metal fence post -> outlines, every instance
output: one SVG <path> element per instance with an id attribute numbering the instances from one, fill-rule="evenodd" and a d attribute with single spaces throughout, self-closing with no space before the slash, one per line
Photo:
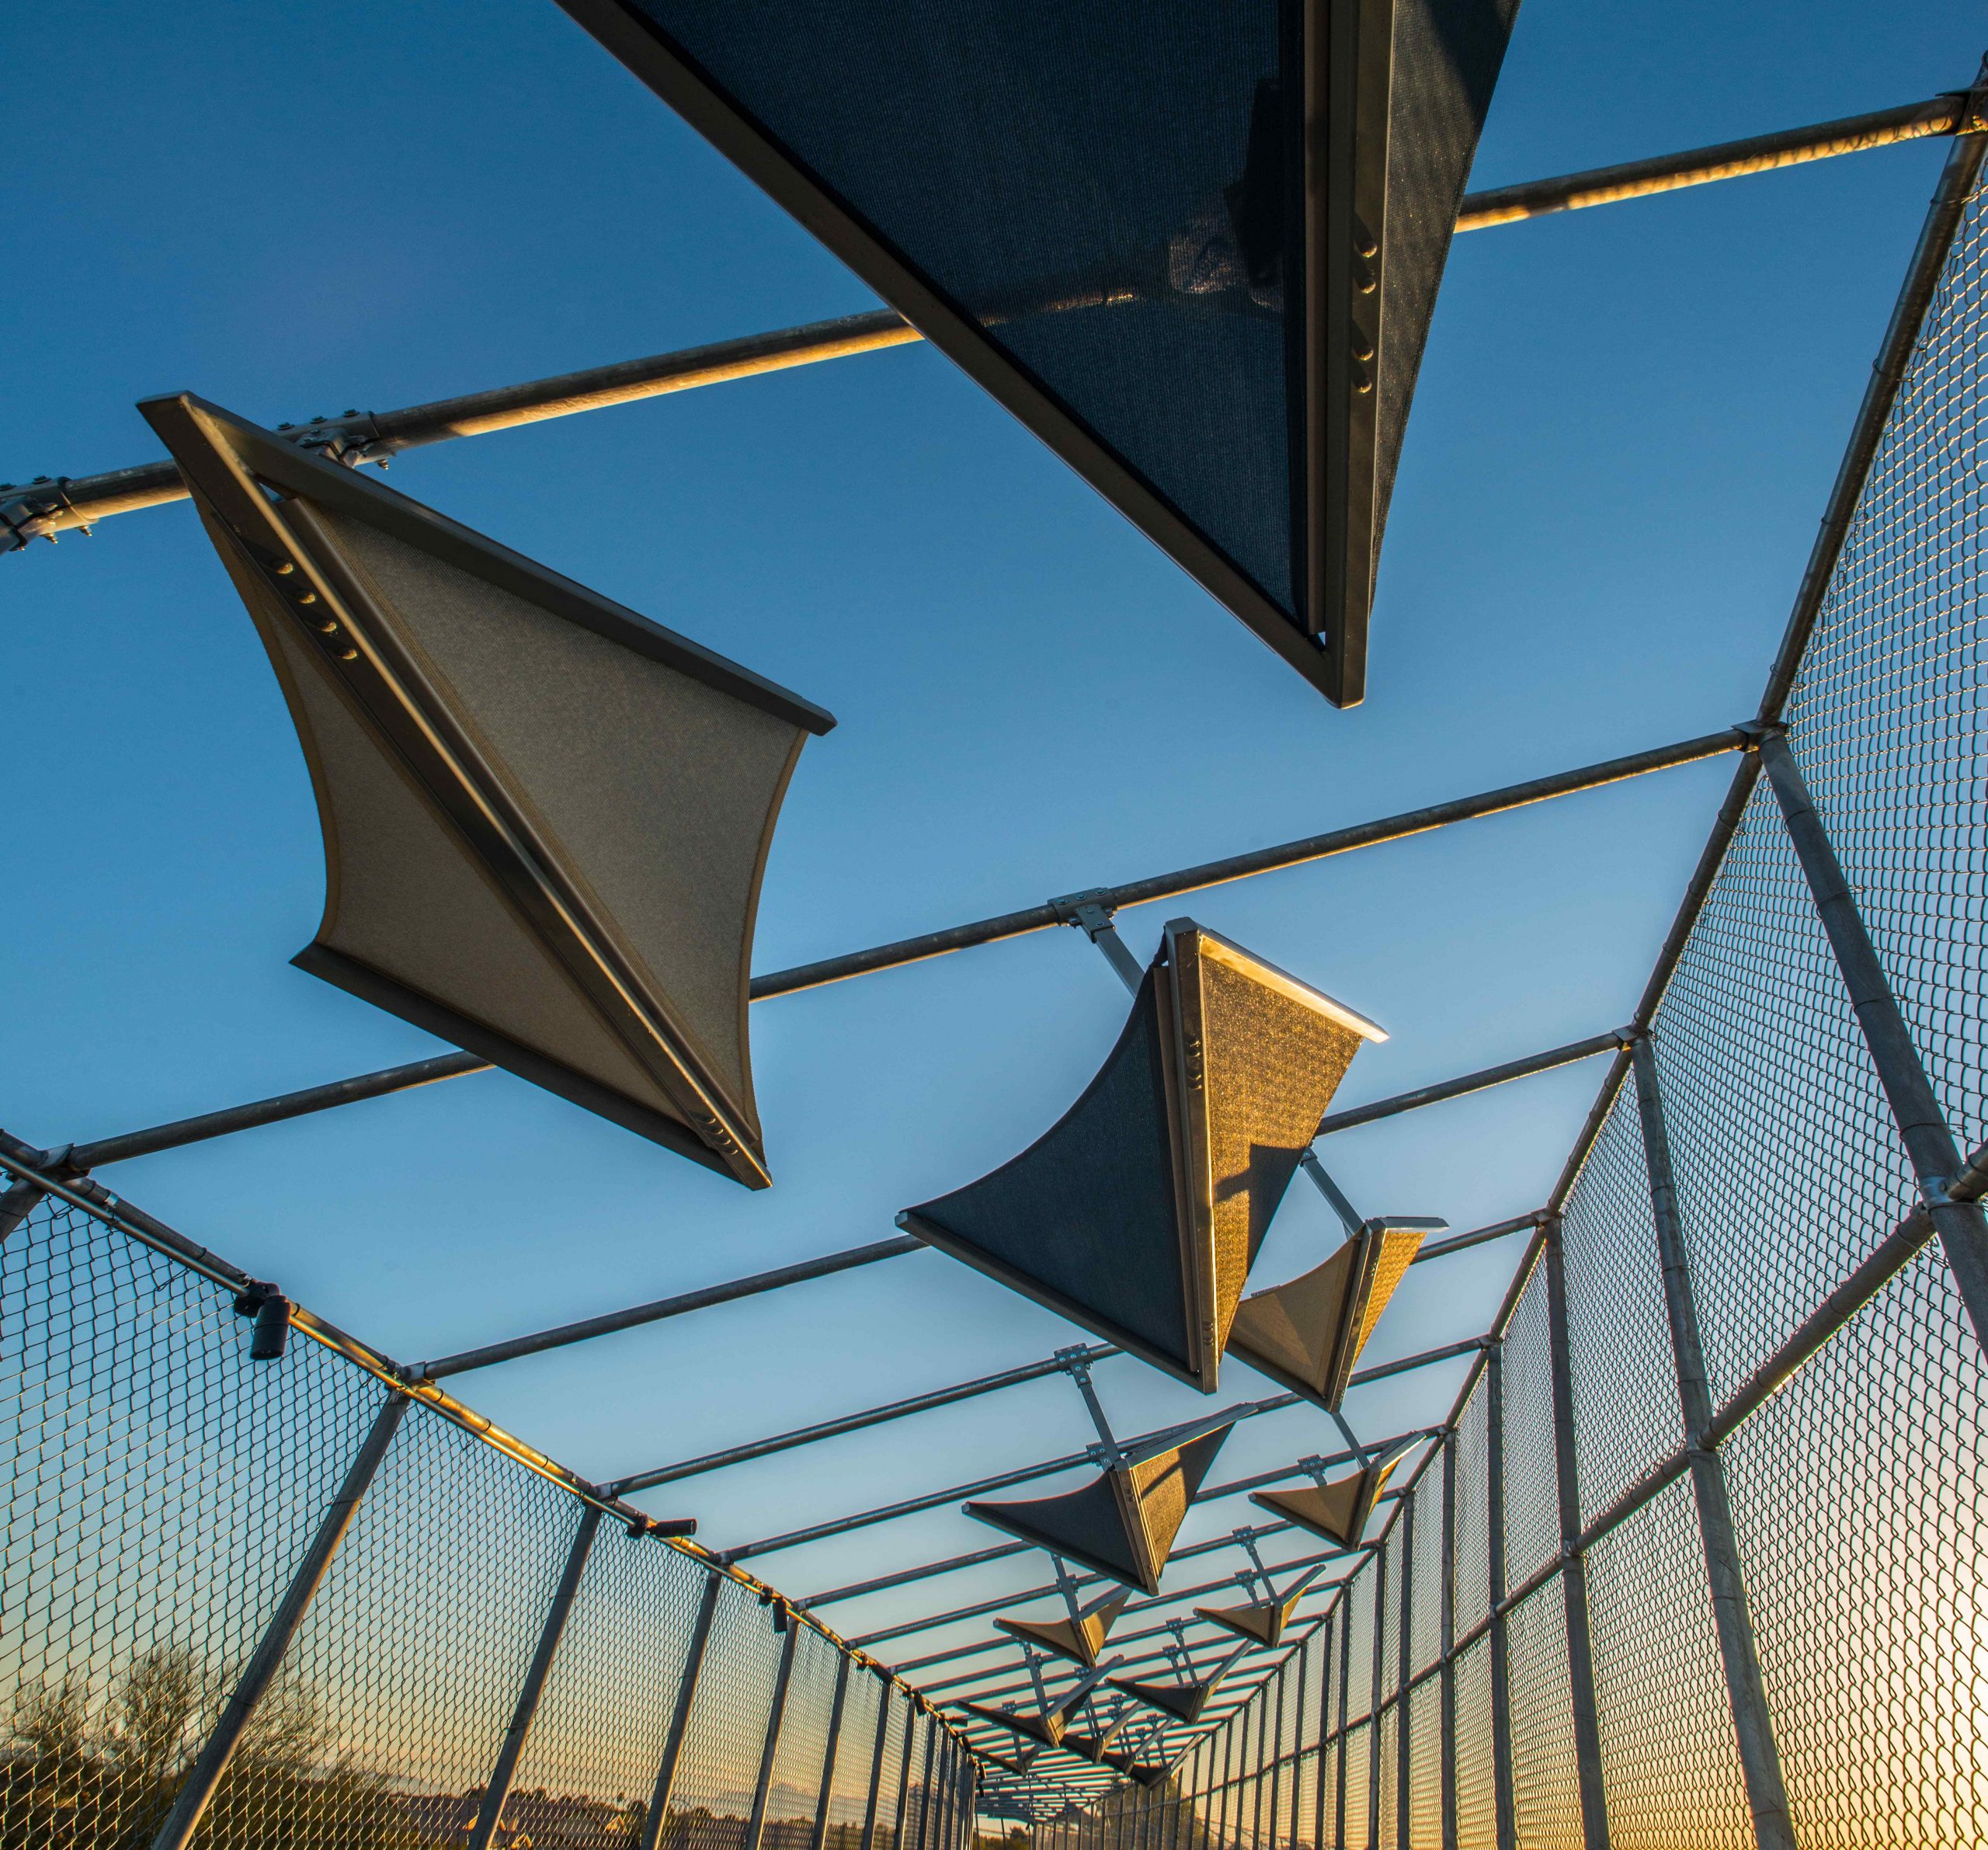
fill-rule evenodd
<path id="1" fill-rule="evenodd" d="M 1497 1850 L 1516 1850 L 1516 1825 L 1510 1695 L 1508 1626 L 1503 1605 L 1507 1595 L 1503 1338 L 1487 1350 L 1486 1379 L 1487 1422 L 1487 1571 L 1490 1617 L 1487 1648 L 1489 1656 L 1494 1812 Z"/>
<path id="2" fill-rule="evenodd" d="M 770 1787 L 790 1689 L 801 1627 L 797 1618 L 787 1615 L 752 1807 L 741 1844 L 741 1850 L 760 1850 Z"/>
<path id="3" fill-rule="evenodd" d="M 1583 1556 L 1580 1549 L 1581 1523 L 1562 1222 L 1557 1216 L 1546 1225 L 1545 1261 L 1554 1438 L 1570 1690 L 1583 1841 L 1587 1850 L 1607 1850 L 1608 1836 Z"/>
<path id="4" fill-rule="evenodd" d="M 1395 1695 L 1396 1760 L 1396 1845 L 1406 1850 L 1412 1836 L 1412 1737 L 1409 1685 L 1411 1671 L 1416 1514 L 1419 1497 L 1411 1494 L 1402 1504 L 1401 1583 L 1399 1599 L 1400 1610 Z"/>
<path id="5" fill-rule="evenodd" d="M 1377 1548 L 1372 1557 L 1376 1576 L 1375 1597 L 1370 1710 L 1366 1730 L 1369 1767 L 1365 1843 L 1368 1850 L 1380 1850 L 1382 1698 L 1388 1584 L 1387 1552 L 1384 1546 Z"/>
<path id="6" fill-rule="evenodd" d="M 488 1850 L 503 1810 L 603 1512 L 598 1506 L 585 1505 L 560 1578 L 468 1840 L 467 1850 Z"/>
<path id="7" fill-rule="evenodd" d="M 277 1674 L 283 1654 L 303 1623 L 305 1615 L 411 1403 L 407 1395 L 396 1392 L 388 1395 L 255 1649 L 152 1842 L 152 1850 L 186 1850 L 260 1702 Z"/>
<path id="8" fill-rule="evenodd" d="M 917 1711 L 907 1698 L 907 1710 L 891 1841 L 891 1850 L 902 1850 L 909 1806 L 911 1764 L 916 1730 Z"/>
<path id="9" fill-rule="evenodd" d="M 1683 1418 L 1718 1636 L 1757 1841 L 1761 1850 L 1796 1850 L 1790 1810 L 1759 1660 L 1722 1457 L 1705 1443 L 1713 1410 L 1683 1232 L 1653 1048 L 1646 1034 L 1635 1043 L 1632 1056 L 1652 1204 Z"/>
<path id="10" fill-rule="evenodd" d="M 882 1768 L 888 1736 L 890 1709 L 890 1686 L 885 1685 L 881 1696 L 860 1850 L 874 1850 Z M 645 1850 L 653 1850 L 652 1846 L 645 1846 Z"/>
<path id="11" fill-rule="evenodd" d="M 1353 1580 L 1350 1577 L 1341 1597 L 1341 1610 L 1343 1615 L 1340 1640 L 1339 1707 L 1336 1764 L 1336 1795 L 1334 1843 L 1336 1850 L 1347 1850 L 1348 1789 L 1347 1768 L 1350 1744 L 1348 1733 L 1351 1626 L 1350 1605 Z"/>
<path id="12" fill-rule="evenodd" d="M 833 1780 L 851 1660 L 846 1654 L 839 1657 L 832 1697 L 815 1811 L 815 1817 L 810 1839 L 810 1850 L 823 1850 L 833 1794 Z"/>
<path id="13" fill-rule="evenodd" d="M 1978 1342 L 1988 1342 L 1988 1224 L 1979 1205 L 1951 1201 L 1945 1191 L 1961 1171 L 1962 1160 L 1842 866 L 1784 733 L 1772 730 L 1760 736 L 1758 752 L 1838 965 L 1861 1032 Z"/>
<path id="14" fill-rule="evenodd" d="M 1446 1433 L 1442 1441 L 1443 1487 L 1439 1579 L 1439 1657 L 1440 1804 L 1442 1850 L 1458 1850 L 1456 1734 L 1455 1623 L 1457 1511 L 1456 1476 L 1458 1450 L 1455 1427 Z"/>
<path id="15" fill-rule="evenodd" d="M 1318 1756 L 1315 1786 L 1313 1841 L 1316 1850 L 1326 1850 L 1327 1806 L 1326 1755 L 1332 1736 L 1331 1702 L 1333 1686 L 1333 1659 L 1340 1622 L 1340 1608 L 1336 1605 L 1326 1617 L 1319 1657 L 1320 1688 L 1319 1702 Z"/>
<path id="16" fill-rule="evenodd" d="M 639 1850 L 659 1850 L 693 1700 L 700 1682 L 722 1581 L 717 1574 L 709 1574 L 701 1595 L 641 1838 Z"/>
<path id="17" fill-rule="evenodd" d="M 938 1731 L 936 1718 L 928 1715 L 916 1841 L 916 1850 L 936 1850 L 933 1842 L 933 1775 Z M 745 1845 L 745 1850 L 759 1850 L 756 1843 Z"/>

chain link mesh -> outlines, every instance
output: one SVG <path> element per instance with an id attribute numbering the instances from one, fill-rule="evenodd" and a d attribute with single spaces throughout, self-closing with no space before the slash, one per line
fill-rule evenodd
<path id="1" fill-rule="evenodd" d="M 1503 1348 L 1504 1497 L 1507 1587 L 1517 1587 L 1559 1553 L 1562 1540 L 1558 1498 L 1545 1272 L 1537 1268 L 1520 1296 Z"/>
<path id="2" fill-rule="evenodd" d="M 1461 1651 L 1455 1662 L 1458 1850 L 1496 1850 L 1490 1645 L 1482 1639 Z"/>
<path id="3" fill-rule="evenodd" d="M 1512 1609 L 1508 1619 L 1514 1810 L 1521 1850 L 1580 1850 L 1583 1842 L 1569 1680 L 1564 1587 L 1558 1576 Z"/>
<path id="4" fill-rule="evenodd" d="M 1576 1415 L 1576 1451 L 1583 1523 L 1607 1508 L 1635 1480 L 1679 1446 L 1684 1434 L 1637 1101 L 1633 1085 L 1620 1090 L 1566 1205 L 1562 1232 L 1569 1304 L 1569 1344 Z"/>

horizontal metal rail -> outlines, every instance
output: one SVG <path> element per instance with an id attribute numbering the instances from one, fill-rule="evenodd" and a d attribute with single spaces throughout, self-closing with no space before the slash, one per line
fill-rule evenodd
<path id="1" fill-rule="evenodd" d="M 1963 91 L 1826 123 L 1781 130 L 1736 141 L 1473 193 L 1464 199 L 1455 228 L 1459 232 L 1487 228 L 1540 216 L 1613 203 L 1922 139 L 1976 132 L 1983 126 L 1972 117 L 1969 94 Z"/>
<path id="2" fill-rule="evenodd" d="M 1750 748 L 1753 736 L 1745 729 L 1734 728 L 1286 843 L 1087 892 L 1082 897 L 1110 911 L 1147 903 L 1391 842 Z M 490 1063 L 467 1053 L 452 1052 L 89 1142 L 37 1153 L 40 1166 L 70 1174 L 491 1069 Z M 1047 930 L 1070 922 L 1070 901 L 1059 900 L 755 978 L 751 986 L 754 1000 L 765 1000 Z M 1448 1083 L 1466 1090 L 1502 1081 L 1488 1074 Z M 1361 1111 L 1413 1108 L 1408 1101 L 1382 1101 Z M 1343 1113 L 1326 1120 L 1326 1129 L 1347 1128 Z M 1586 1057 L 1566 1048 L 1541 1059 Z"/>
<path id="3" fill-rule="evenodd" d="M 1069 1371 L 1073 1360 L 1090 1365 L 1124 1353 L 1110 1344 L 1096 1344 L 1061 1352 L 1051 1358 L 804 1427 L 617 1480 L 617 1493 L 627 1494 L 821 1441 Z M 750 1295 L 746 1290 L 715 1287 L 652 1306 L 548 1333 L 566 1342 L 628 1325 L 617 1320 L 633 1315 L 638 1322 L 702 1307 L 702 1302 L 730 1301 L 714 1294 Z M 1437 1259 L 1539 1224 L 1544 1211 L 1537 1212 L 1427 1245 L 1418 1252 L 1411 1264 Z M 798 1266 L 739 1282 L 759 1290 L 819 1274 L 808 1266 L 826 1262 L 806 1262 Z M 468 1353 L 471 1357 L 499 1361 L 554 1344 L 523 1337 L 513 1344 Z M 457 1372 L 450 1363 L 422 1365 L 430 1371 Z M 1380 1379 L 1393 1365 L 1384 1365 L 1363 1379 Z M 847 1254 L 829 1256 L 853 1264 L 866 1262 Z M 486 1365 L 480 1358 L 460 1365 Z M 1466 1342 L 1457 1351 L 1463 1354 L 1472 1345 Z"/>
<path id="4" fill-rule="evenodd" d="M 1614 1030 L 1535 1055 L 1329 1115 L 1322 1121 L 1318 1134 L 1322 1137 L 1545 1073 L 1622 1048 L 1633 1037 L 1628 1030 Z"/>
<path id="5" fill-rule="evenodd" d="M 924 1243 L 911 1236 L 901 1236 L 596 1316 L 415 1365 L 408 1378 L 415 1380 L 433 1380 L 543 1352 L 924 1250 Z"/>
<path id="6" fill-rule="evenodd" d="M 288 428 L 297 441 L 332 450 L 349 461 L 382 461 L 410 449 L 919 341 L 923 337 L 893 310 L 880 310 L 626 361 L 378 413 L 352 412 Z M 1470 194 L 1462 200 L 1455 228 L 1461 233 L 1641 197 L 1927 137 L 1976 133 L 1981 127 L 1968 95 L 1958 92 L 1848 118 Z M 173 464 L 164 460 L 90 475 L 0 485 L 0 552 L 117 515 L 185 499 L 186 491 Z"/>
<path id="7" fill-rule="evenodd" d="M 787 1533 L 751 1542 L 722 1553 L 724 1560 L 735 1561 L 800 1546 L 943 1506 L 948 1502 L 975 1497 L 1088 1466 L 1097 1467 L 1103 1462 L 1103 1447 L 1096 1445 L 1066 1456 Z M 1356 1372 L 1349 1385 L 1358 1385 L 1454 1359 L 1479 1349 L 1484 1339 L 1474 1337 Z M 1257 1401 L 1240 1403 L 1227 1412 L 1236 1422 L 1305 1404 L 1298 1395 L 1288 1393 Z M 1236 1485 L 1202 1492 L 1194 1501 L 1207 1501 L 1245 1487 Z M 1282 1472 L 1254 1482 L 1269 1482 L 1291 1473 Z"/>
<path id="8" fill-rule="evenodd" d="M 777 1435 L 638 1473 L 617 1481 L 617 1494 L 629 1494 L 764 1457 L 1068 1372 L 1075 1356 L 1088 1365 L 1124 1353 L 1110 1345 L 1097 1344 L 1057 1356 Z"/>
<path id="9" fill-rule="evenodd" d="M 1070 923 L 1072 904 L 1078 897 L 1108 912 L 1181 896 L 1209 888 L 1411 836 L 1746 749 L 1751 739 L 1739 729 L 1728 728 L 1713 733 L 1249 852 L 1083 893 L 755 978 L 751 989 L 755 1000 L 784 995 L 1048 930 Z"/>

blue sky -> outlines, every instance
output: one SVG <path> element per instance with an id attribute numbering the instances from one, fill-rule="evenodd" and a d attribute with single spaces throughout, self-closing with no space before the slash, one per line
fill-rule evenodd
<path id="1" fill-rule="evenodd" d="M 1925 144 L 1459 239 L 1439 309 L 1388 533 L 1367 704 L 1335 713 L 942 358 L 912 347 L 425 451 L 396 465 L 391 483 L 826 704 L 843 723 L 805 753 L 773 850 L 756 962 L 764 970 L 1711 729 L 1751 712 L 1942 152 Z M 0 477 L 94 471 L 156 454 L 132 401 L 186 388 L 262 422 L 401 404 L 862 308 L 866 291 L 544 0 L 158 8 L 120 2 L 10 11 L 0 28 L 13 174 L 0 320 L 9 361 Z M 1122 990 L 1081 936 L 1059 932 L 755 1008 L 755 1068 L 776 1188 L 754 1196 L 502 1075 L 478 1077 L 106 1171 L 132 1198 L 408 1360 L 888 1235 L 894 1212 L 984 1171 L 1044 1128 L 1093 1072 L 1124 1014 Z M 318 922 L 322 865 L 305 773 L 264 656 L 183 505 L 1 561 L 12 844 L 0 1124 L 37 1143 L 78 1140 L 429 1053 L 432 1041 L 288 966 Z M 1341 1102 L 1380 1095 L 1609 1028 L 1628 1017 L 1726 781 L 1717 763 L 1122 916 L 1142 960 L 1166 916 L 1185 910 L 1379 1020 L 1393 1038 L 1361 1055 Z M 1069 1327 L 935 1254 L 462 1380 L 464 1397 L 586 1473 L 606 1477 L 1046 1354 Z M 1965 85 L 1979 53 L 1979 12 L 1959 5 L 1527 3 L 1473 178 L 1483 186 L 1865 110 Z M 1076 1393 L 1053 1382 L 659 1494 L 719 1546 L 1067 1451 L 1088 1434 Z M 1361 1205 L 1482 1224 L 1540 1203 L 1600 1076 L 1587 1067 L 1334 1139 L 1322 1153 Z M 945 1511 L 755 1564 L 797 1594 L 994 1539 Z M 1514 1255 L 1507 1246 L 1416 1274 L 1373 1353 L 1416 1349 L 1481 1327 Z M 1121 1360 L 1099 1376 L 1122 1431 L 1201 1411 L 1188 1393 Z M 1331 1445 L 1324 1419 L 1299 1412 L 1238 1431 L 1225 1476 Z M 1258 1276 L 1288 1277 L 1323 1254 L 1334 1229 L 1302 1187 L 1282 1213 Z M 1368 1431 L 1439 1412 L 1455 1384 L 1449 1372 L 1350 1405 Z M 938 1582 L 933 1604 L 964 1602 L 1037 1577 L 1032 1561 Z M 829 1612 L 857 1633 L 916 1609 L 915 1591 Z M 1196 1514 L 1190 1539 L 1242 1519 L 1229 1505 Z M 1238 1365 L 1225 1391 L 1267 1391 Z"/>

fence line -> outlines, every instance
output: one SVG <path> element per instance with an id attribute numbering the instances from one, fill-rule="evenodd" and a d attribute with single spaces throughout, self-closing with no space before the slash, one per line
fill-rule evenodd
<path id="1" fill-rule="evenodd" d="M 1099 1850 L 1121 1810 L 1162 1850 L 1466 1850 L 1583 1845 L 1947 1845 L 1988 1841 L 1988 1733 L 1976 1696 L 1988 1478 L 1977 1276 L 1988 1249 L 1980 1213 L 1988 1092 L 1980 1052 L 1988 1003 L 1988 755 L 1979 693 L 1988 632 L 1979 545 L 1988 518 L 1988 226 L 1976 163 L 1896 373 L 1898 391 L 1870 432 L 1789 670 L 1769 690 L 1786 718 L 1744 768 L 1632 1045 L 1614 1064 L 1504 1323 L 1420 1471 L 1317 1623 L 1210 1732 L 1173 1737 L 1183 1757 L 1158 1788 L 1117 1784 L 1058 1828 L 1059 1850 Z M 1319 1692 L 1295 1740 L 1265 1761 L 1264 1730 L 1298 1686 Z M 1256 1813 L 1266 1778 L 1309 1803 Z"/>

